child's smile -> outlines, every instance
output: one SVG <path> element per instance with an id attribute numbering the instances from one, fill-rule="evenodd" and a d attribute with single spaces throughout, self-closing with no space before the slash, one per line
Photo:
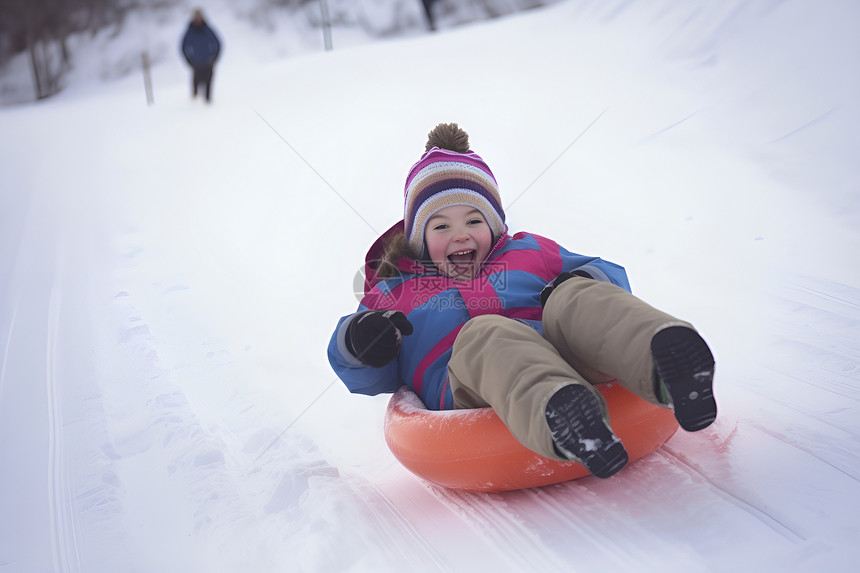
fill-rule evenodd
<path id="1" fill-rule="evenodd" d="M 474 249 L 470 249 L 459 251 L 451 254 L 446 258 L 451 262 L 451 266 L 462 274 L 467 273 L 473 264 L 476 252 Z"/>

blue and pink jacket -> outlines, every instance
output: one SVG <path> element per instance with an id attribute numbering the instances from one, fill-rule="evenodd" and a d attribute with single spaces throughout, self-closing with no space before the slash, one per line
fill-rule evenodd
<path id="1" fill-rule="evenodd" d="M 346 327 L 355 314 L 342 317 L 330 341 L 328 355 L 332 367 L 351 392 L 369 395 L 394 392 L 404 384 L 408 384 L 431 410 L 453 409 L 453 396 L 449 385 L 447 367 L 456 335 L 469 319 L 484 314 L 498 314 L 522 321 L 542 332 L 540 291 L 562 272 L 582 269 L 596 279 L 610 282 L 631 291 L 624 268 L 602 259 L 571 253 L 550 239 L 524 232 L 502 236 L 475 279 L 468 281 L 456 281 L 419 262 L 403 259 L 398 264 L 401 275 L 381 280 L 375 274 L 375 264 L 388 238 L 403 227 L 401 222 L 383 235 L 369 251 L 366 261 L 365 295 L 356 311 L 390 309 L 402 311 L 414 326 L 413 334 L 403 337 L 399 358 L 378 369 L 361 363 L 345 348 Z"/>

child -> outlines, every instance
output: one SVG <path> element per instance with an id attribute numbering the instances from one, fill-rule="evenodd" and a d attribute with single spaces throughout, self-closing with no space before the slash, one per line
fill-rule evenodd
<path id="1" fill-rule="evenodd" d="M 371 395 L 395 391 L 403 384 L 408 384 L 431 410 L 492 407 L 518 441 L 536 453 L 552 459 L 581 462 L 595 477 L 611 477 L 628 462 L 626 449 L 612 431 L 604 399 L 591 385 L 615 379 L 630 391 L 652 403 L 673 409 L 681 427 L 691 432 L 709 426 L 717 414 L 712 389 L 714 361 L 709 348 L 691 325 L 653 308 L 632 295 L 624 268 L 605 260 L 571 253 L 547 238 L 528 233 L 508 234 L 497 184 L 487 164 L 469 148 L 468 135 L 455 124 L 441 124 L 430 132 L 424 155 L 411 169 L 406 181 L 404 219 L 378 239 L 367 255 L 365 294 L 357 312 L 340 319 L 328 349 L 330 364 L 351 392 Z"/>

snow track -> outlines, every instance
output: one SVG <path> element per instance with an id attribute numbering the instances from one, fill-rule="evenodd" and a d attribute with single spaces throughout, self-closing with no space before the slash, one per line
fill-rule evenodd
<path id="1" fill-rule="evenodd" d="M 73 518 L 64 455 L 61 406 L 57 393 L 55 353 L 58 316 L 58 288 L 54 265 L 57 233 L 40 234 L 39 222 L 30 203 L 19 211 L 11 210 L 17 217 L 21 235 L 11 242 L 13 249 L 4 252 L 4 263 L 9 270 L 5 294 L 5 340 L 0 383 L 0 451 L 4 455 L 0 464 L 0 515 L 4 516 L 0 526 L 0 554 L 10 555 L 10 548 L 24 548 L 10 564 L 34 570 L 62 567 L 63 571 L 74 570 L 75 553 L 74 530 L 55 525 L 54 518 L 69 525 Z M 27 515 L 24 511 L 33 508 L 37 514 Z M 42 488 L 33 488 L 31 484 L 41 484 Z M 28 260 L 36 254 L 37 261 Z"/>
<path id="2" fill-rule="evenodd" d="M 660 454 L 675 461 L 697 481 L 702 481 L 707 483 L 715 493 L 740 509 L 748 513 L 755 518 L 784 537 L 791 542 L 795 542 L 804 540 L 803 536 L 795 531 L 791 526 L 768 514 L 766 509 L 757 506 L 755 501 L 747 501 L 738 494 L 731 491 L 717 481 L 711 478 L 687 456 L 667 446 L 660 450 Z"/>
<path id="3" fill-rule="evenodd" d="M 51 545 L 54 571 L 65 573 L 73 573 L 80 570 L 77 535 L 76 487 L 71 483 L 67 465 L 65 446 L 65 426 L 60 385 L 63 371 L 60 367 L 57 347 L 60 328 L 61 298 L 61 286 L 62 276 L 58 272 L 51 289 L 48 312 L 47 336 L 46 377 L 47 387 L 46 394 L 48 437 L 49 511 L 51 527 Z M 64 260 L 61 253 L 58 260 Z"/>
<path id="4" fill-rule="evenodd" d="M 505 502 L 505 496 L 484 495 L 433 488 L 433 495 L 460 518 L 462 522 L 489 546 L 496 548 L 497 554 L 493 557 L 503 564 L 502 571 L 547 570 L 560 570 L 564 568 L 564 561 L 557 558 L 543 543 L 537 531 L 529 527 L 519 519 L 516 505 L 511 506 Z M 528 541 L 521 547 L 522 540 Z"/>

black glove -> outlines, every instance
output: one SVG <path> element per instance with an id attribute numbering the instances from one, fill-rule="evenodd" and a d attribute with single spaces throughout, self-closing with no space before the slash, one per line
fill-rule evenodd
<path id="1" fill-rule="evenodd" d="M 345 341 L 347 348 L 357 359 L 366 364 L 375 367 L 381 367 L 392 361 L 399 353 L 401 335 L 410 335 L 413 331 L 413 327 L 406 317 L 403 312 L 390 310 L 363 311 L 349 323 L 345 336 Z"/>
<path id="2" fill-rule="evenodd" d="M 544 308 L 551 293 L 563 282 L 575 276 L 591 279 L 594 277 L 585 271 L 579 270 L 574 271 L 568 271 L 560 274 L 543 288 L 540 295 L 541 307 Z"/>

